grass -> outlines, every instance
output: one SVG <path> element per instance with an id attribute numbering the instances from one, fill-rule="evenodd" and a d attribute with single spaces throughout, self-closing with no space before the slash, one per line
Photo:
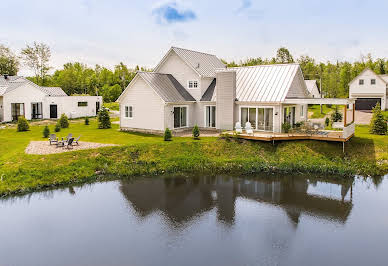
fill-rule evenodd
<path id="1" fill-rule="evenodd" d="M 327 106 L 329 105 L 322 105 L 322 114 L 321 112 L 320 105 L 309 105 L 308 110 L 310 120 L 311 119 L 319 118 L 323 118 L 327 115 L 336 110 L 334 106 L 330 107 Z"/>
<path id="2" fill-rule="evenodd" d="M 104 102 L 103 105 L 105 107 L 111 109 L 109 110 L 119 111 L 119 103 L 115 102 L 109 102 L 111 103 Z"/>
<path id="3" fill-rule="evenodd" d="M 386 121 L 388 121 L 388 110 L 384 111 L 382 113 Z"/>
<path id="4" fill-rule="evenodd" d="M 342 144 L 313 141 L 301 141 L 279 142 L 275 144 L 261 142 L 237 141 L 232 138 L 222 139 L 211 137 L 201 137 L 199 141 L 188 138 L 176 137 L 170 142 L 164 142 L 161 136 L 131 133 L 118 131 L 118 124 L 113 124 L 111 129 L 97 129 L 96 119 L 92 118 L 88 126 L 83 124 L 83 120 L 70 120 L 70 128 L 61 130 L 57 135 L 63 137 L 71 132 L 75 136 L 82 135 L 81 140 L 95 142 L 120 144 L 121 146 L 103 148 L 48 155 L 27 155 L 23 151 L 31 140 L 43 140 L 42 133 L 45 124 L 41 122 L 37 125 L 31 125 L 29 132 L 17 132 L 15 127 L 0 130 L 0 196 L 16 193 L 23 193 L 54 186 L 87 182 L 97 180 L 128 177 L 140 175 L 159 175 L 167 173 L 235 173 L 239 174 L 252 173 L 263 171 L 274 172 L 292 172 L 349 175 L 355 174 L 368 175 L 382 175 L 388 173 L 388 136 L 377 136 L 368 134 L 368 126 L 357 126 L 356 135 L 346 146 L 347 153 L 342 155 Z M 52 132 L 54 125 L 50 125 Z"/>

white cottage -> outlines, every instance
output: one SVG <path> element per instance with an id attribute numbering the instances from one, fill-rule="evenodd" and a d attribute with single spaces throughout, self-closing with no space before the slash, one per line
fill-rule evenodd
<path id="1" fill-rule="evenodd" d="M 95 116 L 102 105 L 102 96 L 68 96 L 60 87 L 45 87 L 39 86 L 23 77 L 15 76 L 0 76 L 0 122 L 6 122 L 15 121 L 20 116 L 24 116 L 27 120 L 36 119 L 57 119 L 62 113 L 66 114 L 69 118 L 75 118 L 89 116 Z"/>
<path id="2" fill-rule="evenodd" d="M 215 55 L 174 47 L 172 47 L 152 72 L 139 72 L 118 99 L 120 106 L 120 126 L 122 130 L 128 130 L 150 132 L 163 132 L 167 127 L 176 131 L 197 125 L 202 128 L 224 130 L 232 130 L 236 122 L 240 122 L 243 127 L 249 121 L 254 129 L 258 131 L 281 132 L 282 123 L 288 122 L 292 124 L 307 120 L 307 102 L 298 103 L 297 99 L 313 98 L 307 89 L 300 66 L 295 64 L 264 65 L 248 67 L 227 68 Z"/>

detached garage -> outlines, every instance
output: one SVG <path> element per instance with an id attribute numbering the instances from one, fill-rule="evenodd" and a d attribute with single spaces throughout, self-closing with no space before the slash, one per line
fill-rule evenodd
<path id="1" fill-rule="evenodd" d="M 355 109 L 358 110 L 371 110 L 375 107 L 377 103 L 379 103 L 381 107 L 381 98 L 357 98 L 355 102 Z"/>
<path id="2" fill-rule="evenodd" d="M 367 68 L 363 71 L 355 78 L 349 83 L 349 98 L 356 99 L 355 104 L 355 110 L 372 110 L 378 102 L 380 105 L 382 110 L 388 109 L 387 97 L 388 85 L 388 75 L 378 75 L 370 69 Z"/>

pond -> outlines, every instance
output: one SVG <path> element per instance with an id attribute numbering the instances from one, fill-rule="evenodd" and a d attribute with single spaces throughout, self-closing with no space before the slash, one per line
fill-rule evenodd
<path id="1" fill-rule="evenodd" d="M 70 187 L 0 200 L 0 265 L 144 265 L 340 265 L 388 265 L 388 176 L 377 180 L 357 178 L 340 181 L 315 177 L 266 175 L 262 176 L 236 177 L 222 176 L 146 178 L 98 183 L 76 187 Z"/>

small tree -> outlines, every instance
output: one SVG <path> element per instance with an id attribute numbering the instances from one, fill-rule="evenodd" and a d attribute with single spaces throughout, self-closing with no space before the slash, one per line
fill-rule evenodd
<path id="1" fill-rule="evenodd" d="M 68 118 L 65 114 L 62 114 L 58 122 L 61 128 L 67 128 L 69 127 L 69 123 Z"/>
<path id="2" fill-rule="evenodd" d="M 377 103 L 375 107 L 373 109 L 373 115 L 370 124 L 370 133 L 372 134 L 381 135 L 385 135 L 387 132 L 387 120 L 386 122 L 382 113 L 380 103 Z"/>
<path id="3" fill-rule="evenodd" d="M 85 117 L 85 125 L 89 125 L 89 118 L 87 117 Z"/>
<path id="4" fill-rule="evenodd" d="M 104 106 L 98 113 L 98 128 L 101 129 L 106 129 L 111 128 L 111 123 L 108 108 L 107 110 Z"/>
<path id="5" fill-rule="evenodd" d="M 44 138 L 48 138 L 48 137 L 50 133 L 49 127 L 46 125 L 44 128 L 43 132 L 43 136 Z"/>
<path id="6" fill-rule="evenodd" d="M 164 141 L 171 141 L 172 139 L 172 133 L 170 129 L 168 128 L 166 128 L 164 134 Z"/>
<path id="7" fill-rule="evenodd" d="M 29 126 L 28 122 L 25 117 L 21 116 L 18 117 L 18 121 L 17 130 L 18 132 L 27 131 L 29 130 Z"/>
<path id="8" fill-rule="evenodd" d="M 338 107 L 336 107 L 334 112 L 331 114 L 331 118 L 332 122 L 338 122 L 342 120 L 342 114 L 338 111 Z"/>
<path id="9" fill-rule="evenodd" d="M 59 122 L 59 120 L 55 126 L 54 130 L 56 131 L 54 132 L 59 132 L 61 129 Z"/>
<path id="10" fill-rule="evenodd" d="M 197 125 L 195 125 L 192 131 L 193 138 L 195 139 L 199 139 L 200 133 L 200 131 Z"/>
<path id="11" fill-rule="evenodd" d="M 328 127 L 330 123 L 330 119 L 327 117 L 326 116 L 325 122 L 325 126 Z"/>

